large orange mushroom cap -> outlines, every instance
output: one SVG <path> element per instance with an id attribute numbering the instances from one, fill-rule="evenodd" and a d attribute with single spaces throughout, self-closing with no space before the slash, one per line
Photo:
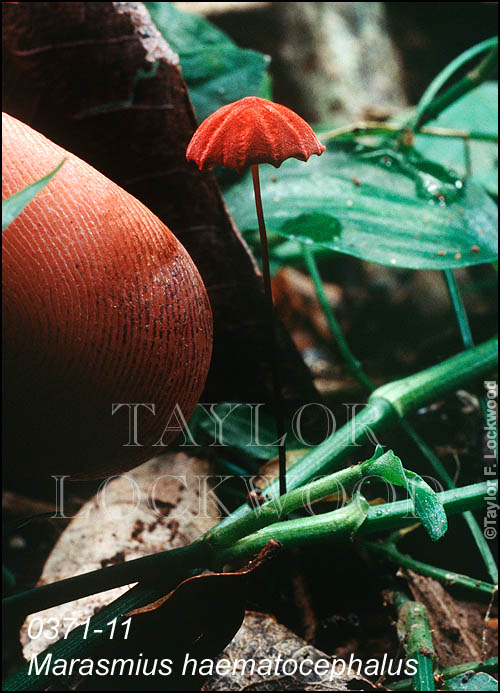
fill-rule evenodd
<path id="1" fill-rule="evenodd" d="M 294 157 L 305 162 L 312 154 L 321 155 L 325 150 L 325 146 L 321 144 L 312 129 L 303 119 L 290 109 L 284 106 L 259 97 L 247 97 L 220 108 L 198 127 L 189 144 L 186 155 L 188 161 L 194 161 L 201 171 L 217 165 L 224 165 L 235 169 L 240 172 L 249 165 L 268 163 L 278 168 L 286 159 Z"/>

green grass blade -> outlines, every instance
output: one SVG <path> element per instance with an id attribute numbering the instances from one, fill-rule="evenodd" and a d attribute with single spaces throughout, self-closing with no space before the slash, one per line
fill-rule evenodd
<path id="1" fill-rule="evenodd" d="M 54 170 L 39 180 L 11 196 L 2 202 L 2 233 L 6 228 L 19 215 L 26 205 L 30 203 L 33 199 L 49 182 L 62 166 L 66 160 L 65 158 Z"/>

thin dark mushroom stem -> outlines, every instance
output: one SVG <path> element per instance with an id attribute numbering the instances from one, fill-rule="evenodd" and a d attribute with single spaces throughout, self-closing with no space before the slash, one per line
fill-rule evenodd
<path id="1" fill-rule="evenodd" d="M 274 410 L 278 440 L 279 460 L 279 490 L 281 495 L 287 492 L 286 477 L 286 453 L 285 430 L 281 376 L 278 356 L 277 341 L 277 325 L 272 295 L 271 279 L 267 235 L 262 204 L 258 164 L 252 166 L 252 174 L 261 248 L 263 276 L 270 341 L 270 364 L 272 373 L 274 397 Z"/>

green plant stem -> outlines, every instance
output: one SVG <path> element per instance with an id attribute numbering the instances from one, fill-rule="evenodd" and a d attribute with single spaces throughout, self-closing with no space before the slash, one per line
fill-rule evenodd
<path id="1" fill-rule="evenodd" d="M 4 619 L 18 620 L 33 612 L 42 610 L 89 595 L 103 592 L 124 585 L 149 579 L 154 575 L 167 575 L 182 568 L 182 572 L 206 567 L 208 547 L 201 542 L 194 542 L 187 546 L 158 553 L 93 571 L 80 575 L 30 589 L 5 598 L 2 601 Z"/>
<path id="2" fill-rule="evenodd" d="M 320 476 L 335 471 L 355 447 L 372 435 L 390 427 L 402 417 L 465 383 L 485 375 L 495 366 L 497 358 L 497 339 L 492 339 L 484 344 L 462 353 L 426 370 L 404 379 L 384 386 L 373 393 L 366 407 L 350 421 L 316 447 L 288 470 L 288 480 L 290 491 Z M 71 578 L 71 590 L 66 580 L 34 590 L 43 589 L 46 596 L 50 593 L 51 598 L 39 603 L 32 594 L 32 590 L 4 600 L 4 612 L 8 608 L 27 614 L 33 608 L 38 610 L 135 581 L 140 577 L 158 575 L 160 571 L 173 570 L 177 561 L 186 563 L 191 567 L 203 566 L 206 558 L 205 549 L 203 538 L 184 549 L 160 553 L 121 565 L 111 566 L 95 573 L 90 590 L 86 585 L 87 574 Z M 248 504 L 244 504 L 216 526 L 219 531 L 247 516 L 250 527 L 253 522 L 254 511 Z M 279 486 L 274 482 L 262 492 L 274 498 L 279 492 Z M 450 493 L 465 494 L 466 489 L 458 489 Z M 33 607 L 26 608 L 24 599 L 29 599 Z M 383 517 L 386 511 L 381 508 L 377 512 Z M 409 507 L 404 503 L 403 516 Z M 470 509 L 466 506 L 460 508 L 459 512 Z M 388 518 L 389 529 L 394 528 Z M 370 512 L 366 524 L 370 525 Z"/>
<path id="3" fill-rule="evenodd" d="M 469 322 L 461 295 L 453 271 L 449 269 L 443 272 L 444 274 L 448 290 L 457 319 L 463 343 L 466 348 L 471 348 L 474 346 L 474 342 Z"/>
<path id="4" fill-rule="evenodd" d="M 463 511 L 463 518 L 468 526 L 488 572 L 494 584 L 498 584 L 498 568 L 494 556 L 486 539 L 474 515 L 469 511 Z M 437 474 L 446 486 L 450 489 L 456 488 L 456 484 L 442 463 L 434 452 L 405 419 L 401 419 L 401 427 L 405 429 L 409 436 L 413 438 L 421 450 L 429 460 Z"/>
<path id="5" fill-rule="evenodd" d="M 474 341 L 464 303 L 454 274 L 452 270 L 445 270 L 444 273 L 450 297 L 457 320 L 463 344 L 467 348 L 474 348 Z M 471 530 L 480 551 L 489 573 L 495 584 L 498 583 L 498 569 L 493 555 L 485 537 L 471 513 L 467 513 L 465 518 Z M 487 422 L 488 414 L 486 395 L 479 398 L 483 419 Z M 451 479 L 447 483 L 450 488 L 456 486 Z"/>
<path id="6" fill-rule="evenodd" d="M 182 549 L 185 553 L 181 554 L 179 549 L 159 553 L 122 564 L 116 565 L 97 571 L 29 590 L 3 600 L 4 615 L 10 612 L 27 615 L 34 609 L 39 610 L 97 592 L 101 592 L 136 580 L 156 572 L 155 566 L 164 571 L 189 558 L 189 566 L 192 562 L 202 565 L 206 545 L 200 540 Z M 316 454 L 318 447 L 306 456 L 310 459 L 313 455 L 313 462 L 304 467 L 300 463 L 289 469 L 289 487 L 293 489 L 323 473 L 325 463 L 333 454 L 340 463 L 347 455 L 351 444 L 357 445 L 368 435 L 369 427 L 375 419 L 380 425 L 394 419 L 394 412 L 390 404 L 382 400 L 362 410 L 352 423 L 341 428 L 336 435 L 328 439 L 322 445 L 323 454 Z M 220 531 L 238 521 L 238 531 L 246 525 L 240 521 L 243 517 L 250 528 L 255 524 L 255 511 L 246 503 L 220 523 L 214 529 Z M 279 496 L 279 486 L 274 482 L 264 490 L 264 494 L 273 497 Z M 90 588 L 86 581 L 90 575 Z M 213 536 L 213 530 L 209 533 Z"/>
<path id="7" fill-rule="evenodd" d="M 340 428 L 287 470 L 288 488 L 293 489 L 323 474 L 330 473 L 338 469 L 347 456 L 353 452 L 352 448 L 358 446 L 367 440 L 373 440 L 373 435 L 389 428 L 407 415 L 436 400 L 466 383 L 482 377 L 496 367 L 497 362 L 498 340 L 494 338 L 481 345 L 452 357 L 437 365 L 403 379 L 384 385 L 373 392 L 366 407 L 350 421 Z M 248 505 L 243 505 L 219 523 L 218 527 L 224 526 L 254 512 Z M 278 489 L 276 482 L 272 482 L 262 492 L 271 496 L 277 495 Z"/>
<path id="8" fill-rule="evenodd" d="M 90 593 L 97 593 L 132 582 L 148 579 L 153 572 L 153 568 L 164 573 L 181 566 L 183 570 L 205 568 L 210 562 L 210 556 L 219 549 L 229 546 L 242 537 L 280 520 L 289 513 L 323 498 L 338 490 L 342 491 L 345 497 L 366 474 L 371 474 L 371 469 L 379 469 L 382 462 L 389 457 L 395 457 L 391 451 L 377 457 L 378 466 L 373 467 L 373 459 L 359 465 L 355 465 L 296 489 L 259 507 L 249 516 L 224 528 L 211 530 L 200 539 L 185 547 L 174 549 L 45 585 L 8 597 L 3 601 L 4 611 L 10 618 L 21 618 L 31 611 L 49 608 L 56 605 L 60 600 L 69 601 L 85 596 Z"/>
<path id="9" fill-rule="evenodd" d="M 415 523 L 412 502 L 408 499 L 379 506 L 367 507 L 362 497 L 355 497 L 351 503 L 343 508 L 331 512 L 269 525 L 254 533 L 241 539 L 231 546 L 216 553 L 216 565 L 222 565 L 246 559 L 258 553 L 271 540 L 281 542 L 285 548 L 293 548 L 308 545 L 312 542 L 345 539 L 355 534 L 364 535 L 402 528 Z M 438 499 L 442 503 L 447 514 L 455 514 L 467 509 L 482 507 L 485 503 L 487 484 L 485 482 L 437 494 Z"/>
<path id="10" fill-rule="evenodd" d="M 384 453 L 380 447 L 370 459 L 303 485 L 278 498 L 270 498 L 256 508 L 253 513 L 225 526 L 219 526 L 207 532 L 203 538 L 203 542 L 209 545 L 214 551 L 232 546 L 238 540 L 280 520 L 293 511 L 303 508 L 307 509 L 310 514 L 314 514 L 312 504 L 335 493 L 341 497 L 344 504 L 360 485 L 363 480 L 378 476 L 395 486 L 402 486 L 411 493 L 408 486 L 408 476 L 412 472 L 403 468 L 401 461 L 391 450 Z"/>
<path id="11" fill-rule="evenodd" d="M 432 81 L 425 91 L 416 107 L 416 113 L 415 117 L 417 121 L 434 100 L 441 89 L 457 70 L 478 55 L 488 50 L 494 49 L 498 42 L 497 36 L 486 40 L 466 50 L 449 63 Z"/>
<path id="12" fill-rule="evenodd" d="M 292 512 L 317 501 L 337 491 L 341 491 L 344 495 L 351 490 L 360 482 L 364 475 L 363 465 L 354 465 L 290 491 L 284 495 L 270 500 L 263 505 L 255 509 L 253 513 L 225 526 L 210 531 L 204 536 L 204 540 L 214 549 L 223 548 L 230 546 L 243 537 L 281 520 L 285 516 Z"/>
<path id="13" fill-rule="evenodd" d="M 412 680 L 412 690 L 419 691 L 435 691 L 435 685 L 433 671 L 433 665 L 436 658 L 432 638 L 428 613 L 426 607 L 420 603 L 409 599 L 404 593 L 387 591 L 385 595 L 386 599 L 393 604 L 398 613 L 398 634 L 404 647 L 408 659 L 413 659 L 417 661 L 417 671 Z"/>
<path id="14" fill-rule="evenodd" d="M 476 661 L 453 666 L 442 670 L 439 672 L 441 677 L 445 680 L 450 679 L 470 671 L 477 672 L 481 671 L 486 673 L 495 672 L 498 670 L 498 657 L 494 657 L 483 661 Z M 412 684 L 411 679 L 405 679 L 392 684 L 388 684 L 387 686 L 390 690 L 399 691 L 409 691 Z"/>
<path id="15" fill-rule="evenodd" d="M 366 441 L 371 440 L 375 443 L 373 436 L 382 430 L 390 427 L 397 419 L 397 415 L 391 403 L 385 399 L 373 398 L 355 417 L 318 445 L 287 470 L 287 481 L 289 490 L 295 489 L 319 476 L 333 472 L 339 469 L 348 456 Z M 221 521 L 217 527 L 224 527 L 251 515 L 254 511 L 246 504 L 241 506 Z M 274 480 L 262 491 L 265 496 L 275 497 L 279 492 L 278 484 Z"/>
<path id="16" fill-rule="evenodd" d="M 370 508 L 365 522 L 359 531 L 360 535 L 370 534 L 376 532 L 401 529 L 416 523 L 408 499 Z M 438 498 L 443 505 L 447 514 L 456 514 L 468 510 L 478 509 L 485 504 L 488 485 L 485 481 L 456 489 L 447 490 L 437 494 Z"/>
<path id="17" fill-rule="evenodd" d="M 384 385 L 377 389 L 371 396 L 370 400 L 381 398 L 390 402 L 402 418 L 424 406 L 425 402 L 433 402 L 448 393 L 481 376 L 495 368 L 497 359 L 498 340 L 496 337 L 476 347 L 462 352 L 458 355 L 418 373 Z"/>
<path id="18" fill-rule="evenodd" d="M 268 242 L 262 203 L 258 165 L 252 165 L 252 176 L 261 247 L 262 265 L 268 327 L 270 343 L 270 363 L 273 381 L 274 401 L 274 411 L 278 440 L 280 496 L 285 494 L 287 489 L 286 474 L 286 460 L 285 423 L 284 419 L 281 375 L 281 371 L 278 357 L 277 338 L 277 326 L 272 295 Z"/>
<path id="19" fill-rule="evenodd" d="M 452 270 L 444 270 L 447 287 L 457 320 L 463 344 L 467 348 L 471 348 L 475 345 L 464 303 L 454 274 Z M 483 418 L 487 421 L 487 406 L 485 396 L 480 398 L 480 402 Z"/>
<path id="20" fill-rule="evenodd" d="M 43 656 L 51 652 L 53 660 L 60 659 L 70 660 L 76 657 L 81 657 L 84 649 L 85 656 L 89 656 L 109 640 L 110 622 L 116 618 L 118 623 L 130 611 L 153 602 L 167 594 L 175 587 L 179 580 L 189 577 L 190 573 L 179 573 L 173 572 L 162 580 L 157 577 L 155 586 L 139 584 L 111 603 L 105 606 L 91 619 L 87 638 L 83 641 L 84 625 L 74 629 L 69 634 L 66 639 L 60 639 L 44 651 Z M 43 674 L 29 673 L 29 661 L 16 672 L 5 679 L 2 683 L 2 691 L 18 691 L 45 690 L 55 677 L 61 686 L 61 676 L 56 676 Z"/>
<path id="21" fill-rule="evenodd" d="M 287 547 L 310 545 L 310 541 L 341 540 L 350 538 L 357 532 L 369 533 L 406 526 L 415 522 L 409 511 L 408 501 L 401 501 L 382 507 L 372 507 L 359 495 L 347 506 L 338 510 L 314 517 L 279 522 L 237 542 L 233 547 L 217 552 L 216 563 L 243 559 L 255 554 L 270 541 L 280 541 Z M 104 608 L 92 618 L 88 629 L 89 637 L 85 642 L 85 654 L 95 650 L 105 641 L 109 622 L 115 618 L 119 620 L 132 610 L 153 602 L 173 589 L 179 581 L 201 571 L 188 569 L 185 560 L 180 560 L 180 553 L 173 550 L 152 556 L 158 564 L 150 569 L 149 581 L 154 580 L 154 587 L 147 581 L 138 585 Z M 464 511 L 464 507 L 476 508 L 485 502 L 486 483 L 438 494 L 448 514 Z M 82 626 L 70 633 L 67 639 L 59 640 L 46 651 L 52 653 L 54 659 L 69 659 L 82 654 Z M 31 675 L 27 664 L 4 682 L 4 690 L 39 690 L 40 680 L 48 685 L 47 676 Z M 177 556 L 176 561 L 167 562 L 166 556 Z M 78 576 L 82 581 L 86 576 Z M 164 575 L 163 582 L 158 583 Z"/>
<path id="22" fill-rule="evenodd" d="M 431 577 L 447 585 L 458 585 L 467 589 L 491 595 L 497 592 L 497 586 L 467 576 L 442 569 L 417 560 L 400 552 L 394 540 L 390 538 L 381 542 L 366 542 L 365 547 L 372 553 L 382 558 L 390 561 L 396 564 L 410 569 L 422 575 Z"/>
<path id="23" fill-rule="evenodd" d="M 314 258 L 314 250 L 309 246 L 304 244 L 303 249 L 304 259 L 312 280 L 320 303 L 331 331 L 350 372 L 355 378 L 359 382 L 371 393 L 375 388 L 374 384 L 364 373 L 361 362 L 356 359 L 352 353 L 344 337 L 341 329 L 331 308 L 330 303 L 326 295 L 316 262 Z"/>
<path id="24" fill-rule="evenodd" d="M 184 548 L 156 553 L 150 556 L 39 587 L 5 598 L 2 603 L 5 619 L 19 619 L 34 611 L 38 611 L 91 594 L 103 591 L 139 580 L 151 580 L 160 575 L 182 575 L 194 570 L 202 570 L 213 564 L 222 565 L 227 562 L 249 557 L 257 553 L 272 539 L 291 547 L 307 545 L 311 540 L 342 539 L 358 531 L 362 535 L 405 527 L 415 522 L 412 500 L 408 499 L 370 508 L 358 499 L 341 509 L 315 516 L 271 524 L 241 539 L 228 548 L 220 548 L 203 537 Z M 485 503 L 487 483 L 482 483 L 439 493 L 438 497 L 449 515 L 480 507 Z M 330 479 L 321 492 L 330 491 Z M 252 527 L 255 521 L 251 518 L 246 526 Z M 206 537 L 214 536 L 213 529 Z"/>
<path id="25" fill-rule="evenodd" d="M 425 101 L 417 110 L 416 116 L 409 126 L 413 131 L 418 131 L 421 127 L 437 117 L 443 111 L 470 91 L 478 86 L 494 73 L 497 65 L 498 55 L 498 40 L 493 39 L 490 48 L 489 52 L 477 67 L 469 72 L 461 79 L 442 94 L 436 96 L 431 100 L 427 96 Z M 447 79 L 452 74 L 446 75 Z M 468 59 L 474 56 L 470 55 Z"/>
<path id="26" fill-rule="evenodd" d="M 340 127 L 318 135 L 323 142 L 334 139 L 351 140 L 361 136 L 376 136 L 401 132 L 401 125 L 397 123 L 381 123 L 378 121 L 363 121 Z M 436 127 L 424 127 L 419 130 L 419 134 L 435 137 L 443 137 L 455 139 L 460 139 L 468 141 L 472 140 L 490 142 L 498 142 L 498 135 L 490 133 L 456 128 Z"/>
<path id="27" fill-rule="evenodd" d="M 314 255 L 314 251 L 304 244 L 303 249 L 304 259 L 314 285 L 319 300 L 333 335 L 337 341 L 339 348 L 349 370 L 355 379 L 371 393 L 375 390 L 375 385 L 364 372 L 361 364 L 352 353 L 345 339 L 326 295 Z M 404 417 L 399 420 L 400 426 L 414 442 L 431 464 L 435 471 L 448 488 L 455 488 L 455 484 L 438 457 L 413 427 Z M 488 571 L 494 583 L 498 583 L 498 569 L 492 552 L 485 537 L 472 513 L 464 512 L 464 519 L 470 530 Z M 446 270 L 445 275 L 466 348 L 470 348 L 474 346 L 466 313 L 452 270 Z"/>
<path id="28" fill-rule="evenodd" d="M 489 673 L 498 671 L 498 657 L 493 657 L 483 661 L 477 661 L 456 665 L 445 669 L 440 672 L 444 679 L 453 678 L 468 671 L 472 671 L 476 672 L 480 670 Z"/>
<path id="29" fill-rule="evenodd" d="M 433 119 L 452 103 L 485 81 L 496 70 L 498 59 L 498 37 L 494 37 L 480 43 L 465 51 L 455 59 L 441 71 L 428 87 L 417 106 L 414 118 L 408 123 L 407 128 L 421 131 L 426 122 Z M 456 314 L 463 343 L 466 348 L 473 347 L 474 343 L 469 323 L 461 295 L 452 270 L 445 270 L 445 276 L 452 303 Z M 490 51 L 477 68 L 468 73 L 465 77 L 438 98 L 439 91 L 456 71 L 469 61 L 486 50 Z M 482 539 L 482 554 L 486 546 L 489 557 L 489 563 L 495 564 L 495 570 L 488 569 L 493 578 L 496 572 L 496 581 L 498 581 L 498 571 L 488 546 L 481 532 L 476 530 L 474 534 Z M 465 138 L 467 167 L 470 168 L 469 138 Z M 483 396 L 481 400 L 481 408 L 485 419 L 487 414 L 486 400 Z"/>
<path id="30" fill-rule="evenodd" d="M 214 556 L 213 567 L 219 569 L 226 564 L 244 561 L 260 552 L 270 541 L 278 542 L 286 549 L 298 548 L 328 541 L 339 541 L 350 539 L 356 532 L 365 520 L 369 507 L 367 502 L 362 496 L 358 496 L 343 508 L 315 516 L 303 517 L 269 525 L 250 535 L 244 537 L 231 546 L 218 550 Z"/>
<path id="31" fill-rule="evenodd" d="M 413 690 L 418 691 L 435 691 L 435 685 L 433 671 L 433 665 L 431 657 L 419 653 L 416 655 L 417 663 L 417 672 L 412 680 Z"/>

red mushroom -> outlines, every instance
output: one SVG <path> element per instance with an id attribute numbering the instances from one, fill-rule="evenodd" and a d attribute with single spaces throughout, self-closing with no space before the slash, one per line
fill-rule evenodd
<path id="1" fill-rule="evenodd" d="M 258 97 L 247 97 L 219 109 L 205 120 L 194 133 L 186 152 L 187 160 L 195 162 L 201 171 L 217 165 L 224 165 L 234 168 L 239 172 L 251 164 L 262 256 L 263 275 L 271 340 L 271 351 L 276 420 L 279 444 L 280 472 L 280 494 L 286 493 L 286 456 L 284 440 L 285 431 L 281 400 L 281 388 L 276 345 L 276 331 L 271 286 L 268 245 L 261 197 L 258 164 L 265 163 L 278 167 L 288 158 L 296 158 L 305 162 L 312 154 L 321 155 L 325 149 L 307 123 L 289 108 Z"/>
<path id="2" fill-rule="evenodd" d="M 258 97 L 247 97 L 219 109 L 205 120 L 196 131 L 187 149 L 186 156 L 189 161 L 194 161 L 202 171 L 217 165 L 224 165 L 235 169 L 240 172 L 249 165 L 268 163 L 278 168 L 287 158 L 296 158 L 305 162 L 313 154 L 321 155 L 325 150 L 325 146 L 320 143 L 310 126 L 299 116 L 289 108 Z"/>

